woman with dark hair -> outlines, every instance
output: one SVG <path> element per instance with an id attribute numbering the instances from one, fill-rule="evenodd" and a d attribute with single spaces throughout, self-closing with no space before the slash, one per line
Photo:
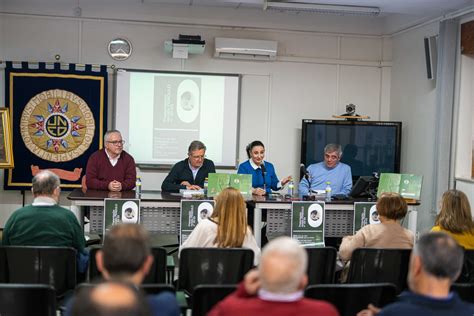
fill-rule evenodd
<path id="1" fill-rule="evenodd" d="M 252 193 L 256 195 L 264 195 L 271 192 L 271 190 L 279 190 L 293 178 L 289 176 L 280 181 L 276 175 L 274 165 L 267 161 L 264 161 L 265 153 L 265 147 L 261 141 L 256 140 L 247 145 L 246 150 L 249 159 L 239 165 L 238 172 L 240 174 L 252 174 Z"/>
<path id="2" fill-rule="evenodd" d="M 379 217 L 380 224 L 370 224 L 363 227 L 354 235 L 344 237 L 340 246 L 339 252 L 340 258 L 344 261 L 350 260 L 352 253 L 355 249 L 364 247 L 369 248 L 412 248 L 414 243 L 414 234 L 400 225 L 400 220 L 404 218 L 407 213 L 407 205 L 404 199 L 398 193 L 383 193 L 378 200 L 376 206 Z"/>
<path id="3" fill-rule="evenodd" d="M 432 231 L 439 231 L 447 233 L 453 237 L 459 244 L 466 249 L 474 249 L 474 223 L 472 219 L 470 204 L 466 194 L 458 190 L 447 190 L 442 196 L 440 211 L 435 220 L 435 225 L 432 229 Z"/>

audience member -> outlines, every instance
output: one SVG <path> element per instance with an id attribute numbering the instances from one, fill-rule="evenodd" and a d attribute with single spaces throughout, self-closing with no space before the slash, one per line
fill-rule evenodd
<path id="1" fill-rule="evenodd" d="M 83 231 L 73 212 L 58 205 L 61 190 L 59 177 L 54 173 L 47 170 L 43 170 L 34 176 L 32 180 L 32 191 L 34 198 L 33 203 L 15 211 L 6 222 L 3 232 L 2 244 L 16 246 L 53 246 L 72 247 L 77 250 L 78 266 L 78 271 L 82 273 L 86 272 L 89 256 L 88 252 L 85 248 L 85 239 Z"/>
<path id="2" fill-rule="evenodd" d="M 305 249 L 300 246 L 298 242 L 288 237 L 279 237 L 269 242 L 263 250 L 261 263 L 258 269 L 248 272 L 243 281 L 235 292 L 216 305 L 208 315 L 214 316 L 225 315 L 271 315 L 275 316 L 282 315 L 310 315 L 314 316 L 323 315 L 327 316 L 340 315 L 335 307 L 326 302 L 304 298 L 303 292 L 308 280 L 306 275 L 308 258 Z"/>
<path id="3" fill-rule="evenodd" d="M 105 148 L 95 152 L 89 158 L 86 169 L 86 184 L 88 189 L 99 190 L 107 190 L 115 192 L 130 190 L 135 187 L 136 179 L 136 169 L 135 162 L 132 156 L 122 149 L 125 142 L 122 138 L 121 133 L 117 130 L 110 130 L 105 133 L 104 138 Z"/>
<path id="4" fill-rule="evenodd" d="M 307 169 L 308 175 L 308 179 L 302 178 L 299 185 L 299 193 L 300 197 L 308 195 L 311 191 L 322 190 L 324 191 L 328 183 L 330 184 L 333 195 L 338 194 L 348 195 L 350 193 L 352 186 L 352 179 L 351 168 L 347 165 L 339 161 L 341 160 L 342 154 L 342 147 L 338 144 L 327 144 L 324 149 L 324 161 L 310 165 Z"/>
<path id="5" fill-rule="evenodd" d="M 106 281 L 112 281 L 128 283 L 133 285 L 137 290 L 140 285 L 152 266 L 153 260 L 148 234 L 140 225 L 134 224 L 120 224 L 112 227 L 105 237 L 103 247 L 96 254 L 97 267 Z M 157 295 L 149 295 L 147 298 L 152 315 L 171 316 L 175 316 L 179 315 L 179 308 L 174 294 L 168 292 L 164 292 Z"/>
<path id="6" fill-rule="evenodd" d="M 127 284 L 116 282 L 107 282 L 98 285 L 92 288 L 82 288 L 75 297 L 71 312 L 72 316 L 147 316 L 151 314 L 142 293 Z"/>
<path id="7" fill-rule="evenodd" d="M 240 174 L 248 174 L 252 175 L 252 193 L 256 195 L 264 195 L 271 192 L 271 190 L 278 191 L 292 179 L 291 175 L 279 181 L 277 176 L 273 164 L 267 161 L 264 161 L 265 153 L 265 147 L 261 141 L 256 140 L 247 145 L 246 150 L 249 159 L 239 165 L 238 172 Z"/>
<path id="8" fill-rule="evenodd" d="M 188 152 L 188 158 L 175 164 L 163 182 L 161 187 L 163 192 L 173 192 L 177 193 L 180 189 L 197 190 L 204 188 L 204 182 L 209 173 L 216 173 L 214 163 L 210 160 L 205 158 L 206 146 L 200 141 L 195 140 L 189 145 Z"/>
<path id="9" fill-rule="evenodd" d="M 216 247 L 225 248 L 238 247 L 249 248 L 253 250 L 255 256 L 254 262 L 257 266 L 260 256 L 260 250 L 252 233 L 247 224 L 245 202 L 241 194 L 237 189 L 229 187 L 223 190 L 215 199 L 215 207 L 211 217 L 199 222 L 190 235 L 180 248 L 180 250 L 187 247 Z"/>
<path id="10" fill-rule="evenodd" d="M 398 193 L 384 193 L 377 202 L 376 207 L 379 216 L 380 224 L 370 224 L 363 227 L 354 235 L 344 237 L 340 246 L 339 253 L 341 259 L 345 261 L 350 260 L 353 251 L 357 248 L 367 247 L 370 248 L 413 248 L 414 237 L 412 232 L 402 227 L 400 221 L 407 214 L 407 205 L 404 199 Z"/>
<path id="11" fill-rule="evenodd" d="M 432 231 L 440 231 L 448 233 L 452 237 L 463 247 L 466 249 L 474 249 L 474 224 L 472 218 L 470 205 L 467 196 L 462 191 L 456 190 L 449 190 L 444 193 L 442 197 L 440 211 L 435 220 L 435 225 L 432 229 Z"/>
<path id="12" fill-rule="evenodd" d="M 444 233 L 438 232 L 424 234 L 415 246 L 410 259 L 408 279 L 408 283 L 410 291 L 403 292 L 399 297 L 398 302 L 389 305 L 380 310 L 372 305 L 369 305 L 368 309 L 360 312 L 357 316 L 367 316 L 376 314 L 380 316 L 402 315 L 407 316 L 449 315 L 464 316 L 470 316 L 474 315 L 474 306 L 461 300 L 455 292 L 450 292 L 451 285 L 457 278 L 461 270 L 463 263 L 463 251 L 452 237 Z"/>

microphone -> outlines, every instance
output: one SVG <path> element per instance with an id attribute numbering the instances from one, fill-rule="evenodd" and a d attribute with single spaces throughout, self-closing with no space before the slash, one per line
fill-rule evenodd
<path id="1" fill-rule="evenodd" d="M 300 171 L 304 176 L 305 179 L 309 181 L 309 179 L 310 177 L 308 172 L 304 164 L 301 163 L 300 166 Z"/>
<path id="2" fill-rule="evenodd" d="M 262 164 L 260 166 L 262 172 L 263 180 L 264 189 L 266 192 L 266 186 L 265 177 L 266 169 L 264 163 L 263 165 L 263 161 Z"/>

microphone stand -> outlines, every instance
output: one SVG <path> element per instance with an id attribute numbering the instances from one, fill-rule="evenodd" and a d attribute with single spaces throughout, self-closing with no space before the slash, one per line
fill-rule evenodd
<path id="1" fill-rule="evenodd" d="M 263 164 L 262 163 L 261 168 L 263 179 L 263 188 L 265 191 L 265 195 L 266 193 L 266 187 L 265 172 L 265 168 Z"/>

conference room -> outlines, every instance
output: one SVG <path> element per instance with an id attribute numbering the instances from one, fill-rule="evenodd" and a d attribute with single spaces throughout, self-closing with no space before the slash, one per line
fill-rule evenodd
<path id="1" fill-rule="evenodd" d="M 142 223 L 159 245 L 180 244 L 178 237 L 182 233 L 181 198 L 175 195 L 163 196 L 161 188 L 173 165 L 188 157 L 188 145 L 195 139 L 207 145 L 204 159 L 212 160 L 218 174 L 236 174 L 240 164 L 248 161 L 246 146 L 257 139 L 265 145 L 265 160 L 271 162 L 280 180 L 291 175 L 295 185 L 294 194 L 288 198 L 288 185 L 266 197 L 251 196 L 254 215 L 250 222 L 258 245 L 262 246 L 262 223 L 267 223 L 265 234 L 269 239 L 292 234 L 291 204 L 302 202 L 297 191 L 305 167 L 324 159 L 324 146 L 330 142 L 357 145 L 352 167 L 361 161 L 366 165 L 374 159 L 393 162 L 389 168 L 353 169 L 354 185 L 359 176 L 372 177 L 374 171 L 422 176 L 421 196 L 410 204 L 403 226 L 411 231 L 416 239 L 434 226 L 443 193 L 449 189 L 463 190 L 472 204 L 474 198 L 471 83 L 473 2 L 464 0 L 411 2 L 407 1 L 287 1 L 127 0 L 21 1 L 5 0 L 0 3 L 0 53 L 1 67 L 0 96 L 7 111 L 3 112 L 3 139 L 11 137 L 0 149 L 1 180 L 0 197 L 0 225 L 2 229 L 16 210 L 33 202 L 31 179 L 41 170 L 49 169 L 61 178 L 60 205 L 72 211 L 88 235 L 102 235 L 104 228 L 104 198 L 136 199 L 135 193 L 107 194 L 87 194 L 82 191 L 88 158 L 96 151 L 105 147 L 104 132 L 114 129 L 120 130 L 124 150 L 134 158 L 142 189 L 139 212 L 146 219 Z M 354 234 L 354 206 L 351 200 L 333 200 L 323 205 L 326 246 L 339 246 L 342 237 Z M 328 126 L 378 127 L 356 140 L 341 130 L 325 130 L 331 135 L 319 141 L 316 136 Z M 394 132 L 379 131 L 394 125 Z M 53 124 L 43 130 L 42 122 Z M 130 218 L 139 211 L 131 208 Z M 360 116 L 348 120 L 347 114 Z"/>

